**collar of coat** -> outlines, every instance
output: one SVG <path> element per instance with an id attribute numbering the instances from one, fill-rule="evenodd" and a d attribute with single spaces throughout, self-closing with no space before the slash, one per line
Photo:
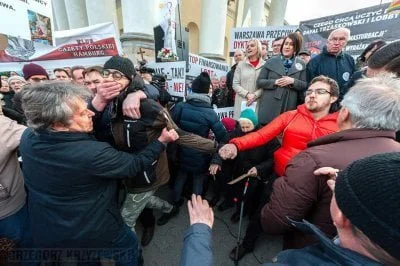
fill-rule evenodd
<path id="1" fill-rule="evenodd" d="M 310 147 L 329 144 L 344 141 L 360 139 L 373 138 L 389 138 L 395 140 L 395 131 L 383 130 L 377 130 L 361 128 L 350 129 L 341 131 L 321 137 L 315 140 L 308 143 L 308 147 Z"/>
<path id="2" fill-rule="evenodd" d="M 256 70 L 259 69 L 264 65 L 265 61 L 261 58 L 259 58 L 259 61 L 256 67 L 255 68 Z M 246 64 L 252 67 L 253 68 L 254 68 L 252 64 L 251 64 L 249 59 L 247 57 L 244 62 Z"/>
<path id="3" fill-rule="evenodd" d="M 81 132 L 59 131 L 53 131 L 44 129 L 40 129 L 34 130 L 29 128 L 28 130 L 29 130 L 34 134 L 35 134 L 39 135 L 41 139 L 47 140 L 51 140 L 57 142 L 67 142 L 71 141 L 90 140 L 96 140 L 94 136 L 90 133 L 85 132 Z"/>
<path id="4" fill-rule="evenodd" d="M 186 98 L 187 102 L 204 103 L 205 103 L 210 106 L 211 106 L 211 98 L 207 95 L 209 94 L 190 93 Z"/>
<path id="5" fill-rule="evenodd" d="M 334 241 L 326 237 L 323 232 L 314 225 L 305 220 L 301 222 L 295 221 L 289 218 L 287 218 L 290 224 L 300 230 L 306 234 L 310 234 L 316 237 L 318 240 L 323 253 L 327 255 L 331 260 L 336 262 L 340 265 L 363 265 L 359 263 L 361 262 L 370 265 L 382 265 L 370 259 L 349 249 L 340 247 L 340 246 L 335 244 Z M 307 248 L 303 250 L 307 253 Z"/>
<path id="6" fill-rule="evenodd" d="M 276 72 L 278 74 L 282 76 L 286 76 L 286 72 L 285 71 L 283 62 L 280 56 L 274 56 L 266 61 L 264 65 L 264 67 L 270 71 Z M 306 69 L 306 66 L 303 60 L 296 56 L 292 65 L 287 75 L 289 76 Z"/>

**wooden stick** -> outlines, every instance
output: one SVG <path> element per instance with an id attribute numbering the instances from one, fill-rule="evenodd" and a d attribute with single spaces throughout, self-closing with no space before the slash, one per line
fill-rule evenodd
<path id="1" fill-rule="evenodd" d="M 232 185 L 246 178 L 247 177 L 251 176 L 251 174 L 247 173 L 245 174 L 244 174 L 229 182 L 226 184 Z"/>

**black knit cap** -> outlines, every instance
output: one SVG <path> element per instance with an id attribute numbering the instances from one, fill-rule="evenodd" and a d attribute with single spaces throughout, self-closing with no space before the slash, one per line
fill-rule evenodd
<path id="1" fill-rule="evenodd" d="M 372 156 L 354 162 L 344 171 L 339 173 L 336 181 L 335 190 L 335 196 L 338 207 L 354 226 L 361 230 L 369 239 L 397 259 L 400 259 L 400 153 L 386 153 Z"/>
<path id="2" fill-rule="evenodd" d="M 210 89 L 211 81 L 209 74 L 207 72 L 203 72 L 193 80 L 192 85 L 192 92 L 197 93 L 208 94 Z"/>
<path id="3" fill-rule="evenodd" d="M 104 69 L 114 69 L 119 71 L 125 75 L 131 82 L 136 73 L 134 66 L 131 60 L 127 58 L 125 58 L 118 56 L 112 56 L 104 65 Z"/>

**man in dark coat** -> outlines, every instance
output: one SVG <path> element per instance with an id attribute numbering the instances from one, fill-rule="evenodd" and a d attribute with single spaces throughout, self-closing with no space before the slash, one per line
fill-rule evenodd
<path id="1" fill-rule="evenodd" d="M 327 235 L 331 237 L 336 236 L 336 231 L 329 214 L 329 205 L 332 194 L 326 184 L 326 180 L 314 177 L 313 172 L 320 167 L 329 166 L 339 169 L 343 169 L 356 160 L 376 154 L 388 152 L 400 152 L 400 144 L 395 141 L 395 132 L 400 129 L 399 119 L 400 115 L 400 81 L 386 76 L 361 80 L 346 94 L 342 102 L 342 107 L 338 116 L 338 124 L 340 131 L 320 138 L 308 144 L 308 148 L 300 153 L 289 162 L 286 168 L 285 175 L 277 179 L 274 184 L 270 202 L 264 206 L 261 216 L 261 223 L 265 232 L 272 234 L 284 234 L 284 249 L 301 248 L 315 242 L 314 238 L 294 229 L 286 217 L 296 220 L 306 219 L 314 224 Z"/>
<path id="2" fill-rule="evenodd" d="M 231 68 L 231 70 L 227 73 L 226 80 L 226 86 L 228 90 L 227 95 L 227 107 L 229 107 L 234 106 L 235 92 L 234 94 L 233 85 L 233 80 L 235 71 L 237 66 L 240 61 L 244 60 L 244 58 L 245 56 L 243 51 L 241 50 L 236 50 L 234 54 L 234 59 L 235 63 Z"/>
<path id="3" fill-rule="evenodd" d="M 307 65 L 307 81 L 310 82 L 315 77 L 321 75 L 327 76 L 335 80 L 339 84 L 340 92 L 339 100 L 342 100 L 347 88 L 347 83 L 355 70 L 355 66 L 354 59 L 350 55 L 343 52 L 344 47 L 345 47 L 350 36 L 350 30 L 342 27 L 331 32 L 328 38 L 327 45 L 323 48 L 323 52 L 311 59 Z"/>
<path id="4" fill-rule="evenodd" d="M 203 72 L 193 81 L 192 88 L 192 94 L 188 95 L 186 102 L 177 104 L 172 111 L 172 116 L 174 120 L 180 128 L 188 132 L 193 133 L 202 137 L 208 137 L 210 130 L 214 133 L 217 143 L 228 137 L 224 127 L 211 105 L 211 99 L 208 95 L 211 83 L 208 73 Z M 211 156 L 200 152 L 190 148 L 181 147 L 178 155 L 180 167 L 178 175 L 174 185 L 173 196 L 173 204 L 177 206 L 186 181 L 190 174 L 193 180 L 193 193 L 200 196 L 203 192 L 203 184 L 206 180 L 206 172 L 210 163 Z M 168 214 L 161 218 L 162 219 L 168 220 Z"/>
<path id="5" fill-rule="evenodd" d="M 150 144 L 138 155 L 117 151 L 107 143 L 96 141 L 90 133 L 93 128 L 92 117 L 94 113 L 87 108 L 86 100 L 91 96 L 87 90 L 69 83 L 42 83 L 24 90 L 22 98 L 25 113 L 31 128 L 27 129 L 22 136 L 20 148 L 23 161 L 23 171 L 28 194 L 28 205 L 31 229 L 35 248 L 73 248 L 78 259 L 84 259 L 88 248 L 96 249 L 94 256 L 114 259 L 118 265 L 137 265 L 138 247 L 136 237 L 125 224 L 120 213 L 121 204 L 118 192 L 119 181 L 125 178 L 133 178 L 151 166 L 165 148 L 165 144 L 178 138 L 177 132 L 164 129 L 162 135 Z"/>

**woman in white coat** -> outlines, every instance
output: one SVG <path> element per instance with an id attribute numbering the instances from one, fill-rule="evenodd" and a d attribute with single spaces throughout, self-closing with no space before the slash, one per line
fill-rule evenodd
<path id="1" fill-rule="evenodd" d="M 262 90 L 257 88 L 256 83 L 259 74 L 264 64 L 264 61 L 261 56 L 261 51 L 262 49 L 260 41 L 254 39 L 247 42 L 246 55 L 246 59 L 238 63 L 234 76 L 233 81 L 233 89 L 236 93 L 234 107 L 234 118 L 235 120 L 239 119 L 241 111 L 242 102 L 245 102 L 247 106 L 251 105 L 254 102 L 261 96 Z"/>

